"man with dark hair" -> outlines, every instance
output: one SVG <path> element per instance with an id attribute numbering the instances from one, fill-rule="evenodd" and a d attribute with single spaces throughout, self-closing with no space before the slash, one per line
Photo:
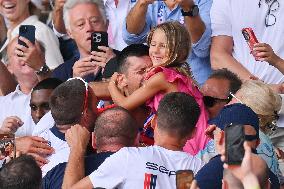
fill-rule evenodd
<path id="1" fill-rule="evenodd" d="M 99 115 L 96 121 L 95 125 L 94 134 L 92 139 L 93 143 L 93 147 L 97 149 L 97 153 L 89 155 L 84 158 L 85 168 L 84 175 L 89 175 L 98 168 L 105 159 L 119 150 L 123 147 L 127 147 L 136 146 L 136 139 L 138 134 L 138 130 L 137 123 L 127 110 L 120 107 L 115 107 L 104 111 L 104 112 Z M 58 165 L 51 170 L 50 170 L 43 179 L 42 189 L 61 189 L 62 185 L 65 168 L 67 163 L 66 162 Z M 81 140 L 85 140 L 89 141 L 89 137 L 83 138 L 84 134 L 80 135 L 81 128 L 76 131 L 80 137 L 74 139 L 79 141 Z M 77 125 L 71 128 L 76 130 Z"/>
<path id="2" fill-rule="evenodd" d="M 158 112 L 153 122 L 155 126 L 155 145 L 147 147 L 133 147 L 123 148 L 119 151 L 104 161 L 104 163 L 95 171 L 85 178 L 83 174 L 74 174 L 82 171 L 83 161 L 78 161 L 83 155 L 80 143 L 71 140 L 71 136 L 77 132 L 67 131 L 67 140 L 72 149 L 66 169 L 62 189 L 71 188 L 93 188 L 97 187 L 108 188 L 142 188 L 144 185 L 144 188 L 176 188 L 176 179 L 175 175 L 177 170 L 191 169 L 195 174 L 203 166 L 202 161 L 182 151 L 182 149 L 188 139 L 193 135 L 200 112 L 199 107 L 194 98 L 184 93 L 176 92 L 165 95 L 161 101 L 158 108 Z"/>
<path id="3" fill-rule="evenodd" d="M 66 142 L 64 134 L 69 128 L 76 124 L 80 124 L 85 127 L 89 130 L 93 130 L 94 125 L 97 111 L 96 107 L 97 101 L 92 91 L 84 80 L 80 78 L 73 78 L 58 86 L 53 92 L 50 98 L 50 105 L 52 117 L 54 118 L 55 124 L 51 129 L 47 130 L 40 135 L 42 137 L 48 141 L 51 147 L 55 148 L 55 153 L 48 157 L 49 163 L 48 163 L 41 167 L 43 172 L 43 176 L 56 165 L 63 162 L 67 162 L 70 151 L 68 144 Z"/>
<path id="4" fill-rule="evenodd" d="M 230 92 L 234 94 L 239 90 L 242 84 L 242 82 L 238 77 L 237 75 L 225 68 L 222 69 L 216 70 L 215 70 L 202 87 L 201 90 L 204 96 L 204 101 L 205 105 L 207 108 L 209 115 L 210 118 L 214 118 L 220 111 L 231 99 Z"/>
<path id="5" fill-rule="evenodd" d="M 23 155 L 21 156 L 16 158 L 10 161 L 9 163 L 5 164 L 0 172 L 0 188 L 7 189 L 39 189 L 41 185 L 41 170 L 32 156 L 28 155 Z"/>
<path id="6" fill-rule="evenodd" d="M 54 78 L 47 78 L 38 83 L 33 89 L 31 95 L 30 105 L 31 111 L 31 115 L 36 125 L 42 117 L 50 110 L 49 103 L 49 99 L 53 90 L 62 83 L 62 81 L 58 79 Z"/>

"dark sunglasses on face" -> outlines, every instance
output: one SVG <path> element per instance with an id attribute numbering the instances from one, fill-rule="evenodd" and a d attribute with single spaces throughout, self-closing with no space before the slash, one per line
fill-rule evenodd
<path id="1" fill-rule="evenodd" d="M 232 99 L 231 95 L 226 99 L 222 99 L 209 96 L 203 96 L 203 100 L 206 107 L 210 107 L 209 108 L 214 106 L 215 104 L 219 102 L 223 102 L 227 103 L 230 102 L 231 98 Z"/>

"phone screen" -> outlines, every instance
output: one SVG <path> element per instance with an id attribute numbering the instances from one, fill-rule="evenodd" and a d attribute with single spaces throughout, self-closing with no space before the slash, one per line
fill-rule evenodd
<path id="1" fill-rule="evenodd" d="M 240 165 L 243 159 L 244 155 L 244 149 L 243 145 L 245 140 L 244 130 L 244 126 L 242 125 L 238 125 L 230 124 L 225 127 L 225 152 L 226 160 L 225 162 L 230 165 Z"/>
<path id="2" fill-rule="evenodd" d="M 8 157 L 8 156 L 12 157 L 12 154 L 15 158 L 16 153 L 13 154 L 13 152 L 16 152 L 15 139 L 15 135 L 13 134 L 0 134 L 0 155 L 3 156 Z"/>
<path id="3" fill-rule="evenodd" d="M 21 25 L 19 29 L 19 36 L 21 36 L 27 39 L 32 43 L 35 44 L 35 26 L 31 25 Z M 23 41 L 19 40 L 18 39 L 18 44 L 22 45 L 26 47 L 28 47 Z"/>
<path id="4" fill-rule="evenodd" d="M 192 170 L 178 170 L 176 173 L 176 188 L 179 189 L 190 189 L 192 182 L 194 178 L 194 175 Z"/>
<path id="5" fill-rule="evenodd" d="M 108 33 L 106 32 L 94 32 L 93 34 L 92 32 L 91 41 L 91 51 L 96 51 L 101 52 L 101 50 L 97 48 L 99 47 L 97 46 L 104 46 L 108 47 Z"/>

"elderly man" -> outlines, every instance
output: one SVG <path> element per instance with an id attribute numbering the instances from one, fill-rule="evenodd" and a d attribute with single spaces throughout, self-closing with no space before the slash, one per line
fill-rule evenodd
<path id="1" fill-rule="evenodd" d="M 68 0 L 64 5 L 63 13 L 65 26 L 68 34 L 76 43 L 79 51 L 79 55 L 74 57 L 63 64 L 53 71 L 53 76 L 60 79 L 64 81 L 72 77 L 78 76 L 83 78 L 87 81 L 101 80 L 102 76 L 102 73 L 107 62 L 119 52 L 117 51 L 113 51 L 110 47 L 100 46 L 99 49 L 103 52 L 91 51 L 91 36 L 93 32 L 98 31 L 107 31 L 108 25 L 107 19 L 105 14 L 105 10 L 104 6 L 100 0 L 86 0 L 80 1 L 72 0 Z"/>

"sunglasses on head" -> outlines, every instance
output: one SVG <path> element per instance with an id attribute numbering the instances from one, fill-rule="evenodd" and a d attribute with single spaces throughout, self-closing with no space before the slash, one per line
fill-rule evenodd
<path id="1" fill-rule="evenodd" d="M 222 99 L 214 97 L 208 96 L 203 96 L 203 100 L 206 107 L 212 107 L 216 104 L 220 102 L 224 102 L 226 103 L 231 102 L 229 101 L 233 98 L 230 96 L 229 95 L 226 99 Z"/>

